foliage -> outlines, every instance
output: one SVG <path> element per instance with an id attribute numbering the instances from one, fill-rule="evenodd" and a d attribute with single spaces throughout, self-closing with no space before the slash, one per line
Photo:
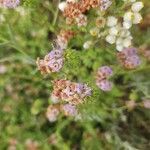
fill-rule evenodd
<path id="1" fill-rule="evenodd" d="M 78 34 L 70 42 L 68 48 L 65 52 L 65 63 L 63 68 L 59 73 L 55 73 L 43 77 L 37 69 L 35 62 L 37 57 L 46 55 L 50 50 L 52 42 L 61 27 L 67 28 L 64 22 L 64 19 L 58 11 L 57 2 L 50 0 L 40 1 L 24 0 L 19 8 L 13 9 L 4 9 L 0 8 L 0 149 L 4 150 L 11 146 L 10 140 L 14 139 L 18 140 L 16 146 L 18 150 L 26 149 L 26 142 L 28 138 L 38 142 L 38 148 L 46 150 L 53 149 L 70 150 L 68 149 L 102 150 L 119 150 L 123 149 L 128 150 L 146 150 L 150 149 L 149 137 L 150 133 L 150 111 L 140 105 L 130 111 L 125 104 L 129 99 L 139 103 L 146 99 L 150 99 L 150 87 L 149 78 L 150 68 L 149 63 L 141 54 L 142 61 L 142 65 L 138 68 L 132 71 L 124 70 L 117 60 L 116 55 L 115 47 L 104 42 L 95 44 L 97 46 L 84 51 L 82 47 L 84 34 Z M 50 93 L 52 90 L 52 85 L 51 81 L 57 78 L 66 78 L 73 81 L 77 81 L 87 83 L 92 87 L 93 91 L 92 96 L 88 98 L 85 102 L 78 107 L 83 116 L 82 121 L 78 118 L 67 118 L 62 115 L 55 123 L 49 123 L 45 116 L 46 109 L 51 102 Z M 95 84 L 95 74 L 99 66 L 106 65 L 112 66 L 114 73 L 111 79 L 114 84 L 112 91 L 106 93 L 97 88 Z M 138 26 L 134 26 L 132 30 L 134 44 L 138 47 L 145 44 L 150 45 L 150 28 L 143 30 Z M 150 13 L 150 5 L 149 0 L 143 0 L 145 7 L 143 11 L 143 17 Z M 116 0 L 116 6 L 111 7 L 112 11 L 117 6 L 119 9 L 114 11 L 121 12 L 122 2 Z M 91 11 L 90 18 L 93 15 Z M 88 33 L 85 37 L 88 39 Z M 82 30 L 86 32 L 84 28 Z"/>

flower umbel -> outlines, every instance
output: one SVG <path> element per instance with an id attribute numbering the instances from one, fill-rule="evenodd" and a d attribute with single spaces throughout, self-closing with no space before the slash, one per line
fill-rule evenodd
<path id="1" fill-rule="evenodd" d="M 72 82 L 68 80 L 64 80 L 63 79 L 59 80 L 55 80 L 53 83 L 54 87 L 53 85 L 53 90 L 52 94 L 56 97 L 61 100 L 63 100 L 70 103 L 71 104 L 72 104 L 76 105 L 84 102 L 84 100 L 86 97 L 91 95 L 91 88 L 89 87 L 85 84 Z"/>

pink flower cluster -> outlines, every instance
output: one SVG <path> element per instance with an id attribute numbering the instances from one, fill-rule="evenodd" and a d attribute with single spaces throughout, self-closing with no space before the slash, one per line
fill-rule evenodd
<path id="1" fill-rule="evenodd" d="M 96 84 L 101 90 L 106 91 L 110 91 L 112 88 L 112 81 L 111 83 L 108 79 L 113 73 L 112 69 L 110 67 L 106 66 L 103 66 L 99 68 L 97 72 L 96 79 Z"/>
<path id="2" fill-rule="evenodd" d="M 85 84 L 72 82 L 68 80 L 64 80 L 63 79 L 59 80 L 55 80 L 53 83 L 54 85 L 52 94 L 51 98 L 55 99 L 51 101 L 53 101 L 53 103 L 57 103 L 58 104 L 53 104 L 48 107 L 47 110 L 46 115 L 49 121 L 52 122 L 56 121 L 58 117 L 61 112 L 66 116 L 70 116 L 74 117 L 78 115 L 78 112 L 76 106 L 77 105 L 84 102 L 84 100 L 86 97 L 91 95 L 91 88 L 89 87 Z M 68 103 L 62 104 L 64 103 L 59 103 L 60 101 L 58 100 L 62 100 Z"/>
<path id="3" fill-rule="evenodd" d="M 125 48 L 125 49 L 117 54 L 118 59 L 123 66 L 128 69 L 134 69 L 140 65 L 140 59 L 138 55 L 137 54 L 137 49 L 135 48 Z"/>
<path id="4" fill-rule="evenodd" d="M 77 115 L 78 113 L 76 106 L 75 106 L 71 104 L 52 104 L 54 105 L 50 105 L 47 109 L 46 115 L 47 119 L 51 122 L 55 122 L 60 114 L 61 113 L 62 113 L 66 116 L 68 116 L 73 117 Z"/>
<path id="5" fill-rule="evenodd" d="M 53 83 L 54 85 L 52 95 L 57 98 L 61 100 L 63 100 L 70 103 L 71 104 L 76 105 L 82 103 L 86 97 L 91 95 L 91 88 L 89 87 L 85 84 L 72 82 L 68 80 L 64 80 L 63 79 L 59 80 L 55 80 Z"/>
<path id="6" fill-rule="evenodd" d="M 41 71 L 41 74 L 46 74 L 54 72 L 58 72 L 63 66 L 64 61 L 63 52 L 63 51 L 67 46 L 69 39 L 75 34 L 72 31 L 68 30 L 61 30 L 59 34 L 58 36 L 57 34 L 57 38 L 55 42 L 56 42 L 56 45 L 52 51 L 43 58 L 45 59 L 40 59 L 38 57 L 36 63 L 38 67 L 39 68 L 37 69 Z"/>
<path id="7" fill-rule="evenodd" d="M 15 8 L 19 5 L 20 1 L 21 0 L 0 0 L 0 6 L 10 8 Z"/>

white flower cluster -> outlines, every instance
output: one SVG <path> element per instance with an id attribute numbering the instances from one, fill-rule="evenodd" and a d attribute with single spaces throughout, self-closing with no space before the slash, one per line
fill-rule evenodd
<path id="1" fill-rule="evenodd" d="M 132 26 L 132 24 L 139 24 L 141 22 L 142 18 L 141 14 L 139 12 L 144 6 L 142 2 L 136 2 L 132 4 L 131 9 L 131 10 L 125 13 L 123 19 L 123 27 L 127 29 L 131 28 Z"/>
<path id="2" fill-rule="evenodd" d="M 106 37 L 106 41 L 111 44 L 115 44 L 116 42 L 116 48 L 118 51 L 122 51 L 123 49 L 128 47 L 131 46 L 132 42 L 132 38 L 131 34 L 129 30 L 133 23 L 134 24 L 139 24 L 142 19 L 142 17 L 139 12 L 143 7 L 143 3 L 141 2 L 134 2 L 131 7 L 131 11 L 126 12 L 123 17 L 123 24 L 118 23 L 118 19 L 117 18 L 113 16 L 109 16 L 107 19 L 107 26 L 109 27 L 108 31 L 108 35 Z M 131 2 L 133 2 L 132 0 Z"/>
<path id="3" fill-rule="evenodd" d="M 116 49 L 119 51 L 123 50 L 125 48 L 130 46 L 131 44 L 132 37 L 130 31 L 127 29 L 121 26 L 118 22 L 117 18 L 113 17 L 114 16 L 109 16 L 107 20 L 107 26 L 109 27 L 108 34 L 106 37 L 106 41 L 111 44 L 117 43 L 116 44 Z"/>

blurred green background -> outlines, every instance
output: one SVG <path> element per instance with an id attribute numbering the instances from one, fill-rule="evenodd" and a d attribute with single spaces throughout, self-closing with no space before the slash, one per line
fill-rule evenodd
<path id="1" fill-rule="evenodd" d="M 138 69 L 131 71 L 124 70 L 119 64 L 116 58 L 116 51 L 114 47 L 104 42 L 89 50 L 83 50 L 82 45 L 84 42 L 83 35 L 79 33 L 69 44 L 69 48 L 66 51 L 66 58 L 65 65 L 60 73 L 43 77 L 37 69 L 35 62 L 38 57 L 44 57 L 51 49 L 51 44 L 61 28 L 67 28 L 63 18 L 57 7 L 58 0 L 29 0 L 23 1 L 20 7 L 14 9 L 4 9 L 0 8 L 0 150 L 15 150 L 13 149 L 22 150 L 26 149 L 33 150 L 39 149 L 44 150 L 56 149 L 61 150 L 76 150 L 80 149 L 85 150 L 150 150 L 150 110 L 143 107 L 139 106 L 131 110 L 127 109 L 125 105 L 126 101 L 133 100 L 137 103 L 141 103 L 144 99 L 150 99 L 150 79 L 149 81 L 150 69 L 149 62 L 141 53 L 142 64 Z M 46 109 L 51 102 L 50 98 L 50 94 L 52 90 L 52 86 L 51 81 L 57 78 L 66 78 L 75 81 L 88 83 L 93 89 L 93 95 L 82 105 L 78 108 L 85 116 L 83 120 L 76 120 L 62 116 L 54 123 L 50 123 L 45 116 Z M 144 25 L 135 26 L 132 28 L 133 42 L 136 47 L 143 45 L 147 45 L 150 49 L 150 30 L 147 17 L 150 13 L 150 0 L 143 0 L 145 6 L 142 12 Z M 104 93 L 97 88 L 94 83 L 94 73 L 100 65 L 111 65 L 115 73 L 112 79 L 114 86 L 112 91 L 108 93 Z"/>

